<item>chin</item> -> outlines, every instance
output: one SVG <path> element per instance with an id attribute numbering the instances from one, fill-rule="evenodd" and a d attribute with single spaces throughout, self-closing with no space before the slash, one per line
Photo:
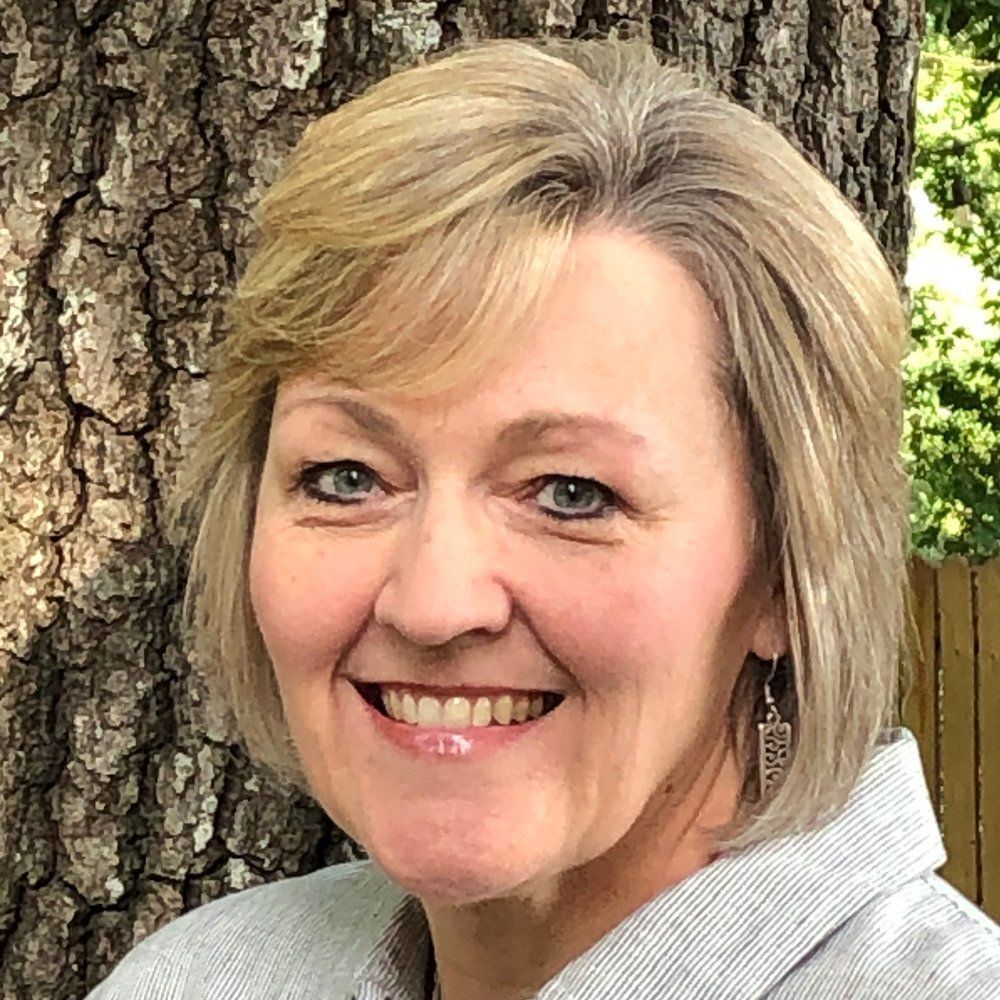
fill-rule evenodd
<path id="1" fill-rule="evenodd" d="M 538 859 L 526 856 L 524 851 L 483 850 L 481 846 L 467 844 L 463 845 L 427 837 L 393 844 L 379 843 L 366 844 L 369 855 L 396 885 L 430 905 L 443 906 L 460 906 L 515 894 L 526 881 L 525 872 L 532 872 Z"/>

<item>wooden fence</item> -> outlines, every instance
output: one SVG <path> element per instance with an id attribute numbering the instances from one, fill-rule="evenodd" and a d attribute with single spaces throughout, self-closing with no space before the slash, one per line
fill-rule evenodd
<path id="1" fill-rule="evenodd" d="M 913 679 L 908 691 L 901 691 L 898 719 L 917 736 L 928 782 L 949 858 L 941 873 L 959 891 L 1000 922 L 1000 558 L 973 568 L 964 559 L 952 558 L 937 567 L 915 559 L 910 571 L 914 618 L 910 640 L 913 653 Z"/>

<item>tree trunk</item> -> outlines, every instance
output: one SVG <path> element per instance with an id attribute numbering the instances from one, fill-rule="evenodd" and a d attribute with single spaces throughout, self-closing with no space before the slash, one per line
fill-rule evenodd
<path id="1" fill-rule="evenodd" d="M 206 352 L 220 332 L 220 305 L 254 242 L 249 211 L 308 122 L 420 54 L 464 37 L 639 32 L 776 123 L 855 200 L 901 272 L 907 236 L 913 82 L 923 15 L 919 0 L 516 0 L 506 2 L 311 0 L 73 0 L 0 0 L 2 227 L 0 231 L 0 755 L 0 996 L 33 999 L 82 997 L 138 939 L 185 910 L 223 894 L 350 858 L 354 849 L 314 805 L 278 786 L 247 761 L 221 708 L 210 703 L 179 649 L 176 621 L 184 570 L 160 525 L 174 470 L 204 411 Z"/>

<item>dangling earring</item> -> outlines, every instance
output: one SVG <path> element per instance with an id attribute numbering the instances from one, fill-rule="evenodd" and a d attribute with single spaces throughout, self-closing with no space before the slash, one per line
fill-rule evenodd
<path id="1" fill-rule="evenodd" d="M 791 723 L 783 721 L 769 686 L 777 669 L 778 654 L 773 657 L 771 671 L 764 685 L 764 694 L 766 709 L 764 721 L 757 724 L 758 732 L 758 745 L 760 794 L 762 799 L 778 784 L 790 760 L 792 733 Z"/>

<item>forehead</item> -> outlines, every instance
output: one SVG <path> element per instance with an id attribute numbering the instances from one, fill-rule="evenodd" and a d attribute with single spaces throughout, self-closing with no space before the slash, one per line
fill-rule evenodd
<path id="1" fill-rule="evenodd" d="M 718 325 L 707 297 L 686 270 L 661 250 L 632 235 L 615 232 L 587 232 L 575 237 L 567 266 L 545 303 L 536 327 L 513 350 L 481 376 L 436 396 L 398 402 L 407 415 L 432 419 L 455 415 L 459 421 L 499 422 L 525 411 L 560 410 L 625 422 L 641 435 L 681 418 L 689 431 L 701 424 L 707 432 L 720 418 L 720 406 L 714 376 L 714 360 L 720 347 Z M 279 386 L 275 419 L 298 408 L 296 404 L 332 382 L 300 376 Z M 393 403 L 391 392 L 371 395 Z"/>

